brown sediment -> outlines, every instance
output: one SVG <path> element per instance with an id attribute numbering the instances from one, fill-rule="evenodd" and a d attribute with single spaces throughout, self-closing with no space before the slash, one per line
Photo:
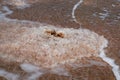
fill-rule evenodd
<path id="1" fill-rule="evenodd" d="M 68 65 L 68 67 L 66 64 L 67 69 L 69 69 L 69 73 L 71 73 L 71 76 L 57 75 L 58 74 L 49 73 L 49 72 L 44 74 L 40 77 L 39 78 L 38 80 L 55 80 L 53 79 L 57 80 L 55 79 L 60 80 L 72 80 L 70 79 L 74 80 L 79 79 L 79 80 L 83 79 L 87 78 L 85 79 L 91 80 L 95 80 L 96 78 L 102 80 L 107 80 L 107 79 L 111 80 L 115 80 L 113 74 L 111 74 L 112 72 L 110 67 L 106 66 L 102 66 L 92 65 L 88 67 L 88 66 L 81 67 L 75 68 L 73 68 Z M 18 69 L 16 68 L 17 64 L 14 65 L 10 65 L 13 63 L 6 63 L 6 61 L 3 68 L 7 70 L 8 71 L 15 73 L 20 73 L 23 79 L 24 79 L 24 77 L 26 74 L 26 72 L 25 72 L 18 68 Z M 9 69 L 5 66 L 9 66 L 10 69 Z M 87 65 L 88 64 L 89 66 L 89 63 L 85 64 Z M 2 60 L 1 62 L 3 63 Z"/>
<path id="2" fill-rule="evenodd" d="M 83 79 L 87 78 L 85 79 L 91 80 L 95 80 L 96 78 L 102 80 L 108 80 L 106 79 L 111 80 L 115 80 L 114 75 L 110 73 L 112 73 L 111 67 L 109 66 L 107 66 L 107 64 L 103 62 L 102 61 L 100 58 L 97 58 L 97 59 L 93 57 L 92 57 L 95 62 L 96 59 L 96 62 L 100 61 L 101 63 L 102 65 L 102 63 L 106 65 L 101 66 L 95 65 L 97 64 L 92 64 L 91 66 L 75 67 L 70 67 L 70 66 L 66 64 L 66 67 L 71 75 L 71 76 L 58 75 L 50 72 L 44 74 L 40 77 L 39 78 L 38 80 L 57 80 L 55 79 L 60 80 L 72 80 L 70 79 L 74 80 L 79 79 L 79 80 Z M 6 70 L 6 71 L 18 74 L 20 74 L 22 80 L 23 78 L 24 80 L 25 75 L 26 75 L 28 74 L 19 67 L 20 63 L 19 66 L 17 62 L 17 64 L 13 62 L 6 62 L 2 60 L 1 59 L 1 63 L 4 63 L 0 65 L 1 68 Z M 88 59 L 88 61 L 86 61 L 87 62 L 81 65 L 90 65 L 89 60 L 92 60 L 90 59 L 92 58 Z M 7 80 L 3 77 L 0 78 L 2 80 Z M 85 61 L 86 60 L 87 60 L 87 58 L 83 59 L 84 63 Z"/>
<path id="3" fill-rule="evenodd" d="M 20 68 L 20 63 L 16 62 L 12 62 L 7 60 L 0 59 L 0 62 L 3 64 L 0 64 L 0 69 L 3 69 L 9 72 L 10 72 L 14 73 L 19 74 L 22 76 L 23 74 L 23 76 L 27 73 Z M 0 78 L 0 80 L 1 80 L 1 79 Z"/>
<path id="4" fill-rule="evenodd" d="M 58 41 L 64 39 L 64 38 L 70 40 L 71 40 L 69 37 L 74 37 L 78 35 L 82 36 L 84 33 L 83 41 L 80 45 L 73 42 L 71 42 L 71 46 L 66 47 L 65 49 L 68 49 L 67 51 L 69 52 L 65 57 L 62 53 L 60 57 L 63 57 L 63 59 L 57 60 L 57 54 L 53 52 L 53 53 L 48 49 L 46 53 L 48 53 L 54 56 L 52 59 L 54 59 L 56 64 L 57 63 L 59 63 L 60 66 L 61 62 L 61 61 L 68 60 L 69 62 L 66 62 L 65 65 L 62 63 L 63 67 L 64 65 L 65 67 L 71 75 L 67 77 L 63 75 L 63 76 L 51 73 L 49 75 L 49 72 L 44 74 L 40 77 L 40 80 L 42 79 L 43 80 L 45 79 L 45 77 L 49 79 L 59 79 L 57 80 L 66 79 L 71 79 L 69 78 L 76 79 L 83 79 L 86 77 L 91 79 L 88 80 L 92 80 L 97 78 L 102 80 L 104 79 L 115 80 L 110 66 L 103 61 L 99 58 L 98 59 L 99 47 L 102 43 L 102 38 L 104 42 L 104 38 L 101 37 L 93 32 L 91 32 L 88 30 L 86 31 L 85 32 L 83 28 L 83 32 L 79 34 L 79 32 L 81 32 L 82 28 L 80 31 L 76 29 L 75 28 L 76 31 L 73 30 L 75 29 L 71 29 L 67 34 L 67 30 L 63 28 L 56 28 L 49 25 L 45 25 L 49 27 L 40 26 L 43 28 L 36 27 L 32 27 L 33 25 L 30 27 L 25 23 L 22 24 L 18 22 L 14 21 L 6 22 L 4 21 L 0 23 L 1 24 L 0 31 L 0 44 L 0 52 L 1 50 L 0 56 L 2 60 L 0 61 L 5 64 L 1 64 L 0 67 L 10 72 L 17 73 L 18 73 L 24 78 L 26 74 L 22 69 L 21 71 L 20 65 L 25 62 L 40 66 L 43 65 L 42 67 L 49 68 L 51 68 L 51 65 L 55 63 L 52 63 L 50 64 L 43 60 L 48 59 L 49 59 L 50 62 L 52 60 L 48 57 L 46 56 L 49 54 L 46 54 L 42 56 L 38 55 L 42 53 L 38 51 L 37 52 L 33 52 L 40 49 L 41 49 L 40 46 L 38 44 L 41 43 L 39 40 L 41 34 L 44 35 L 41 37 L 40 41 L 41 40 L 45 38 L 45 44 L 46 42 L 46 38 L 48 35 L 48 41 L 51 41 L 51 39 L 56 40 L 58 39 Z M 60 38 L 56 36 L 53 36 L 61 30 L 65 35 L 63 38 Z M 59 46 L 61 50 L 67 43 L 63 41 L 62 43 L 58 44 L 58 48 Z M 84 44 L 84 40 L 87 41 L 88 39 L 88 42 L 90 38 L 90 42 L 90 43 L 94 43 L 89 46 L 88 44 Z M 71 59 L 77 58 L 79 56 L 84 56 L 81 58 L 79 58 L 74 61 L 70 60 Z M 91 37 L 93 33 L 93 37 L 95 37 L 95 41 L 92 41 L 90 35 Z M 79 46 L 82 46 L 79 48 L 74 48 L 75 45 L 75 44 Z M 29 41 L 30 42 L 26 44 L 27 40 L 30 40 L 33 39 L 33 42 Z M 50 34 L 46 33 L 46 31 L 44 30 L 50 31 Z M 65 43 L 64 46 L 60 47 L 59 45 L 63 45 L 61 44 Z M 55 32 L 53 31 L 51 35 L 51 30 L 54 30 L 57 31 Z M 26 35 L 27 38 L 21 37 L 25 35 Z M 37 45 L 36 43 L 35 45 L 34 40 L 36 41 L 37 39 Z M 52 47 L 51 45 L 51 51 L 53 46 L 55 46 L 54 43 Z M 69 50 L 69 48 L 69 47 L 73 48 L 73 49 Z M 80 70 L 80 73 L 76 71 L 76 70 Z M 87 72 L 88 68 L 90 73 Z M 94 47 L 96 46 L 96 48 L 94 51 Z M 79 38 L 78 42 L 81 41 Z M 44 31 L 44 33 L 42 34 L 42 31 Z M 29 34 L 34 34 L 33 36 Z M 21 41 L 20 41 L 21 39 L 25 39 Z M 76 52 L 81 52 L 77 54 Z M 5 59 L 5 56 L 9 56 L 7 57 Z M 96 74 L 99 76 L 94 76 Z M 74 31 L 73 34 L 71 31 Z M 96 38 L 99 39 L 96 41 Z M 44 40 L 42 41 L 44 44 Z M 79 77 L 79 75 L 81 76 L 83 77 Z M 107 76 L 111 76 L 109 77 L 105 77 Z M 35 35 L 39 34 L 38 36 Z M 55 47 L 53 50 L 56 49 Z M 74 34 L 75 31 L 76 34 Z M 94 40 L 94 38 L 92 38 L 93 40 Z M 38 46 L 39 46 L 39 48 L 37 48 Z M 62 50 L 58 51 L 61 52 L 61 51 Z M 41 61 L 42 63 L 42 64 L 40 63 Z M 108 71 L 109 74 L 107 74 Z M 86 49 L 85 51 L 83 50 Z M 53 55 L 56 54 L 55 56 Z M 11 62 L 6 62 L 9 61 Z M 48 64 L 44 64 L 45 63 L 46 63 Z M 90 77 L 93 76 L 95 77 Z M 54 32 L 54 35 L 53 34 L 53 33 Z M 25 46 L 24 44 L 25 42 Z"/>
<path id="5" fill-rule="evenodd" d="M 117 14 L 119 17 L 119 13 L 120 3 L 114 0 L 110 1 L 107 0 L 103 1 L 105 0 L 100 1 L 96 0 L 88 0 L 90 1 L 84 0 L 83 4 L 77 8 L 76 13 L 75 11 L 76 18 L 82 25 L 83 28 L 86 28 L 91 30 L 101 35 L 104 35 L 109 41 L 109 46 L 107 50 L 107 55 L 112 58 L 116 59 L 117 64 L 119 64 L 120 62 L 120 42 L 120 20 L 116 18 Z M 13 18 L 16 18 L 22 20 L 29 20 L 41 22 L 59 26 L 64 27 L 78 28 L 81 26 L 73 21 L 72 22 L 71 12 L 74 5 L 74 4 L 78 2 L 80 0 L 76 1 L 73 1 L 71 2 L 68 0 L 64 1 L 51 1 L 47 3 L 47 1 L 46 1 L 35 3 L 29 8 L 23 9 L 24 10 L 13 9 L 14 13 L 8 17 L 15 19 Z M 102 9 L 104 8 L 109 9 L 110 13 L 110 16 L 105 19 L 106 20 L 101 20 L 98 16 L 96 17 L 92 15 L 97 12 L 97 13 L 104 12 Z M 112 7 L 112 4 L 116 5 L 114 6 L 116 7 Z M 117 20 L 117 22 L 114 22 L 114 20 Z"/>
<path id="6" fill-rule="evenodd" d="M 106 80 L 109 78 L 106 76 L 110 76 L 109 80 L 110 78 L 110 80 L 114 80 L 114 77 L 111 76 L 111 72 L 106 71 L 109 70 L 108 67 L 99 67 L 94 65 L 90 67 L 85 67 L 74 69 L 72 70 L 71 68 L 71 72 L 73 76 L 76 76 L 72 79 L 74 80 L 79 79 L 80 80 L 81 79 L 85 79 L 85 78 L 89 80 L 93 80 L 98 79 L 102 80 Z"/>
<path id="7" fill-rule="evenodd" d="M 114 24 L 108 24 L 108 23 L 113 21 L 113 17 L 119 13 L 120 4 L 116 2 L 113 0 L 100 0 L 102 1 L 94 0 L 84 0 L 84 3 L 80 6 L 77 9 L 75 13 L 77 21 L 81 23 L 82 23 L 82 27 L 85 28 L 89 29 L 101 35 L 103 35 L 108 39 L 109 43 L 108 47 L 106 51 L 107 55 L 108 56 L 115 59 L 118 65 L 119 64 L 120 66 L 120 24 L 120 20 Z M 21 10 L 14 8 L 11 7 L 11 8 L 14 12 L 13 14 L 8 16 L 9 17 L 15 19 L 24 20 L 28 20 L 40 22 L 54 25 L 58 25 L 60 27 L 79 28 L 81 26 L 73 21 L 72 20 L 71 13 L 73 6 L 80 0 L 72 1 L 70 2 L 69 0 L 63 1 L 65 0 L 54 0 L 50 1 L 48 0 L 44 0 L 37 3 L 32 2 L 32 1 L 29 3 L 34 3 L 32 6 Z M 94 80 L 98 79 L 103 80 L 115 80 L 114 76 L 110 67 L 94 65 L 93 66 L 87 67 L 80 67 L 76 69 L 70 69 L 70 73 L 71 72 L 73 76 L 72 78 L 76 80 L 76 79 L 81 80 L 79 79 L 83 79 L 87 76 L 88 80 Z M 111 17 L 106 18 L 103 22 L 100 18 L 92 16 L 93 13 L 96 12 L 102 12 L 102 8 L 105 7 L 106 7 L 110 9 L 112 14 L 111 13 Z M 69 77 L 54 75 L 56 74 L 51 74 L 47 73 L 49 74 L 45 74 L 39 79 L 42 80 L 51 79 L 51 80 L 55 79 L 60 80 L 66 80 L 70 79 Z M 116 6 L 115 8 L 111 7 L 111 4 L 115 4 Z M 88 64 L 85 57 L 85 59 L 83 63 Z M 93 59 L 93 58 L 89 59 L 88 60 L 94 59 L 94 61 L 98 59 L 98 58 Z M 26 23 L 31 27 L 32 24 Z M 6 24 L 0 23 L 2 26 Z M 100 62 L 103 62 L 101 59 Z M 52 34 L 55 35 L 56 33 Z"/>
<path id="8" fill-rule="evenodd" d="M 117 16 L 120 16 L 119 14 L 120 2 L 114 1 L 115 0 L 110 1 L 106 0 L 102 1 L 97 1 L 98 2 L 95 4 L 92 3 L 95 3 L 96 1 L 96 0 L 91 0 L 91 2 L 92 4 L 89 4 L 89 1 L 85 0 L 84 4 L 80 7 L 77 8 L 76 13 L 76 17 L 78 21 L 82 23 L 83 27 L 91 30 L 101 35 L 103 35 L 108 39 L 109 43 L 109 45 L 108 45 L 106 53 L 107 55 L 108 56 L 116 60 L 115 61 L 115 62 L 120 65 L 120 19 L 117 19 Z M 101 20 L 100 18 L 92 16 L 94 14 L 92 13 L 98 12 L 98 13 L 102 12 L 100 13 L 105 12 L 101 9 L 105 8 L 110 12 L 110 16 L 105 19 L 106 20 Z M 116 7 L 112 7 L 112 4 L 116 5 L 114 6 Z M 85 2 L 88 2 L 88 4 L 85 4 Z M 81 16 L 83 17 L 78 17 Z M 116 23 L 115 21 L 116 19 Z"/>
<path id="9" fill-rule="evenodd" d="M 85 29 L 79 29 L 61 28 L 55 28 L 54 26 L 46 25 L 48 26 L 31 27 L 31 28 L 24 26 L 25 27 L 21 27 L 20 23 L 14 24 L 11 20 L 10 24 L 11 22 L 13 26 L 9 25 L 11 24 L 5 26 L 1 26 L 0 38 L 0 50 L 1 58 L 6 59 L 12 61 L 23 62 L 25 61 L 29 63 L 32 63 L 39 66 L 41 65 L 43 67 L 49 67 L 49 68 L 54 65 L 60 63 L 58 64 L 69 62 L 74 62 L 74 60 L 79 59 L 80 59 L 83 57 L 88 57 L 93 56 L 98 57 L 98 53 L 100 52 L 100 48 L 106 41 L 106 39 L 100 36 L 95 33 Z M 10 53 L 11 55 L 11 56 L 9 55 Z M 44 56 L 46 57 L 43 57 Z"/>
<path id="10" fill-rule="evenodd" d="M 38 79 L 40 80 L 70 80 L 70 77 L 65 76 L 61 76 L 54 74 L 48 73 L 43 75 L 41 75 L 43 76 Z"/>
<path id="11" fill-rule="evenodd" d="M 8 80 L 5 78 L 0 76 L 0 80 Z"/>
<path id="12" fill-rule="evenodd" d="M 16 12 L 14 13 L 8 17 L 16 19 L 14 18 L 16 18 L 20 20 L 28 20 L 35 21 L 43 23 L 51 24 L 54 25 L 59 26 L 59 25 L 64 27 L 68 27 L 68 26 L 72 28 L 72 27 L 77 28 L 81 27 L 78 25 L 80 24 L 77 24 L 73 21 L 71 17 L 71 13 L 73 6 L 77 1 L 73 1 L 65 0 L 67 1 L 61 0 L 57 0 L 59 1 L 52 0 L 54 1 L 48 1 L 50 2 L 43 1 L 43 2 L 41 1 L 30 5 L 32 6 L 24 9 L 17 9 L 13 8 L 13 12 L 14 11 Z"/>
<path id="13" fill-rule="evenodd" d="M 70 69 L 70 74 L 71 72 L 72 77 L 64 76 L 59 76 L 55 74 L 44 74 L 41 78 L 40 76 L 39 80 L 57 80 L 55 79 L 60 80 L 85 80 L 83 79 L 92 80 L 97 80 L 95 79 L 103 80 L 107 80 L 107 79 L 111 80 L 115 80 L 113 76 L 110 74 L 112 72 L 108 72 L 109 68 L 107 67 L 102 67 L 104 66 L 100 67 L 94 65 L 90 67 L 82 67 L 74 69 Z M 110 78 L 107 77 L 108 75 L 109 77 Z"/>

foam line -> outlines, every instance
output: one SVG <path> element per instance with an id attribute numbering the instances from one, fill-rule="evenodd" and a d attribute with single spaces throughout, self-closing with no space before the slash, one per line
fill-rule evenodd
<path id="1" fill-rule="evenodd" d="M 8 11 L 4 14 L 7 15 L 12 14 L 14 12 L 10 10 L 7 6 L 3 6 L 3 10 Z"/>
<path id="2" fill-rule="evenodd" d="M 3 6 L 2 9 L 7 12 L 3 13 L 1 10 L 0 17 L 1 18 L 6 18 L 6 15 L 9 15 L 13 13 L 14 12 L 10 10 L 7 6 Z"/>
<path id="3" fill-rule="evenodd" d="M 100 55 L 99 56 L 112 67 L 112 70 L 117 80 L 120 80 L 120 74 L 119 67 L 116 63 L 115 65 L 115 61 L 112 59 L 106 56 L 105 51 L 104 53 L 104 48 L 107 47 L 108 41 L 107 41 L 101 46 Z"/>
<path id="4" fill-rule="evenodd" d="M 18 80 L 19 76 L 19 75 L 5 71 L 4 69 L 0 69 L 0 76 L 2 76 L 9 80 Z"/>
<path id="5" fill-rule="evenodd" d="M 75 11 L 79 5 L 82 5 L 80 4 L 84 1 L 82 0 L 79 1 L 79 2 L 75 4 L 72 10 L 72 17 L 75 22 L 78 23 L 75 16 Z"/>
<path id="6" fill-rule="evenodd" d="M 40 69 L 39 68 L 31 64 L 24 63 L 20 65 L 21 69 L 25 70 L 24 71 L 29 73 L 36 72 Z"/>
<path id="7" fill-rule="evenodd" d="M 43 74 L 40 70 L 39 67 L 35 66 L 31 64 L 25 63 L 24 63 L 20 65 L 21 69 L 30 74 L 32 75 L 28 76 L 27 80 L 37 80 L 37 78 L 38 78 Z"/>

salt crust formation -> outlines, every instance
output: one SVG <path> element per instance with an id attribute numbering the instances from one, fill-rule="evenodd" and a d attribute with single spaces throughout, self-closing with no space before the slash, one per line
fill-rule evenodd
<path id="1" fill-rule="evenodd" d="M 43 73 L 44 75 L 44 71 L 40 70 L 43 68 L 53 68 L 49 71 L 56 74 L 68 76 L 69 73 L 62 67 L 58 65 L 65 64 L 74 63 L 79 60 L 79 62 L 82 58 L 94 56 L 97 57 L 99 56 L 100 57 L 106 62 L 114 68 L 112 69 L 115 75 L 117 80 L 119 80 L 119 74 L 118 69 L 119 71 L 119 66 L 115 65 L 113 59 L 111 62 L 111 59 L 107 58 L 103 52 L 104 52 L 103 48 L 107 47 L 107 41 L 104 37 L 100 36 L 93 32 L 86 29 L 79 29 L 61 28 L 57 28 L 54 26 L 49 25 L 45 26 L 34 27 L 30 28 L 26 27 L 20 27 L 20 24 L 19 26 L 15 27 L 17 26 L 8 27 L 6 28 L 0 27 L 0 58 L 7 61 L 13 62 L 17 62 L 21 63 L 20 65 L 21 69 L 28 73 L 30 73 L 30 76 L 28 76 L 24 79 L 27 80 L 35 80 L 41 76 Z M 8 3 L 7 4 L 15 6 L 20 9 L 27 7 L 29 7 L 29 4 L 24 0 L 4 0 Z M 21 75 L 17 74 L 19 75 L 12 73 L 8 72 L 2 69 L 0 69 L 0 76 L 4 76 L 6 79 L 15 80 L 20 80 L 17 78 Z M 82 0 L 81 0 L 74 6 L 72 14 L 73 19 L 75 19 L 75 17 L 74 13 L 78 5 L 79 6 L 82 2 Z M 3 9 L 9 13 L 4 14 L 3 16 L 13 13 L 5 6 L 4 5 Z M 12 3 L 9 3 L 9 1 L 12 1 Z M 36 67 L 39 66 L 41 67 Z"/>
<path id="2" fill-rule="evenodd" d="M 51 68 L 56 66 L 60 64 L 70 63 L 74 63 L 77 60 L 79 60 L 84 57 L 90 57 L 92 56 L 99 57 L 100 49 L 106 40 L 105 38 L 93 32 L 86 29 L 81 29 L 63 28 L 57 28 L 53 26 L 49 25 L 45 25 L 47 26 L 31 27 L 32 28 L 16 26 L 9 27 L 3 28 L 5 27 L 0 27 L 1 28 L 0 31 L 0 58 L 5 60 L 18 62 L 23 63 L 30 63 L 35 65 L 40 66 L 44 68 Z"/>
<path id="3" fill-rule="evenodd" d="M 26 0 L 4 0 L 4 2 L 10 5 L 15 6 L 20 9 L 22 9 L 30 6 L 29 3 L 28 5 Z"/>

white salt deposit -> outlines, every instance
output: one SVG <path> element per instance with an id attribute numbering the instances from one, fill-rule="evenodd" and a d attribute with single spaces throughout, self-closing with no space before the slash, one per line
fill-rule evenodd
<path id="1" fill-rule="evenodd" d="M 25 63 L 24 63 L 20 65 L 21 69 L 28 73 L 29 74 L 31 75 L 27 77 L 27 80 L 36 80 L 44 73 L 40 71 L 40 68 L 31 64 Z"/>
<path id="2" fill-rule="evenodd" d="M 69 76 L 71 74 L 66 70 L 65 69 L 65 68 L 58 66 L 58 67 L 51 69 L 51 71 L 49 72 L 60 75 Z"/>
<path id="3" fill-rule="evenodd" d="M 36 80 L 44 73 L 38 72 L 34 72 L 36 73 L 32 73 L 27 79 L 28 80 Z"/>
<path id="4" fill-rule="evenodd" d="M 1 69 L 0 70 L 0 76 L 1 76 L 7 79 L 8 80 L 19 80 L 18 77 L 19 79 L 19 75 L 12 73 L 5 71 L 7 70 Z"/>
<path id="5" fill-rule="evenodd" d="M 75 16 L 75 12 L 78 6 L 80 6 L 83 1 L 84 0 L 80 0 L 79 2 L 75 4 L 72 10 L 72 17 L 75 22 L 78 23 Z"/>
<path id="6" fill-rule="evenodd" d="M 13 13 L 14 12 L 10 10 L 7 6 L 3 6 L 3 10 L 7 12 L 3 14 L 8 15 L 9 15 Z"/>
<path id="7" fill-rule="evenodd" d="M 31 64 L 25 63 L 24 63 L 20 65 L 21 69 L 28 73 L 29 74 L 26 78 L 26 80 L 36 80 L 42 75 L 47 72 L 45 71 L 47 70 L 44 69 L 44 70 L 39 67 L 36 66 Z M 63 67 L 58 66 L 58 67 L 48 70 L 46 71 L 49 72 L 51 72 L 49 73 L 60 75 L 69 76 L 69 75 L 68 71 L 63 68 Z"/>
<path id="8" fill-rule="evenodd" d="M 5 18 L 7 17 L 5 16 L 12 14 L 14 12 L 12 11 L 6 6 L 2 6 L 2 10 L 0 12 L 0 19 Z"/>
<path id="9" fill-rule="evenodd" d="M 105 20 L 105 18 L 109 17 L 109 11 L 108 10 L 104 8 L 103 11 L 105 12 L 99 13 L 99 17 L 101 20 Z"/>
<path id="10" fill-rule="evenodd" d="M 39 67 L 35 66 L 31 64 L 25 63 L 24 63 L 20 65 L 21 69 L 22 69 L 26 72 L 30 73 L 39 71 Z"/>
<path id="11" fill-rule="evenodd" d="M 113 4 L 112 3 L 112 7 L 115 7 L 117 5 Z"/>
<path id="12" fill-rule="evenodd" d="M 25 28 L 25 32 L 23 32 L 23 34 L 21 35 L 20 33 L 16 33 L 16 34 L 14 34 L 14 31 L 16 31 L 17 29 L 22 29 L 23 28 L 13 27 L 13 28 L 11 28 L 10 32 L 8 31 L 8 32 L 7 31 L 5 35 L 2 34 L 0 31 L 0 34 L 2 34 L 5 37 L 5 35 L 8 35 L 6 36 L 6 42 L 4 44 L 0 44 L 0 49 L 2 53 L 2 51 L 4 52 L 7 52 L 3 54 L 1 53 L 0 54 L 4 55 L 5 57 L 0 56 L 0 58 L 5 58 L 7 60 L 7 59 L 9 60 L 15 60 L 19 62 L 22 62 L 22 61 L 27 60 L 28 62 L 31 62 L 37 65 L 37 64 L 42 64 L 43 65 L 43 67 L 46 67 L 47 66 L 47 67 L 56 66 L 58 64 L 61 63 L 61 64 L 64 63 L 65 64 L 66 62 L 68 63 L 69 62 L 71 63 L 71 62 L 74 62 L 76 60 L 82 57 L 89 57 L 94 55 L 94 56 L 98 56 L 98 52 L 101 51 L 100 55 L 99 56 L 112 67 L 113 72 L 117 80 L 119 80 L 120 78 L 119 66 L 115 64 L 114 60 L 106 56 L 103 49 L 106 47 L 107 47 L 107 42 L 106 39 L 96 34 L 97 33 L 91 32 L 91 31 L 85 29 L 78 29 L 77 31 L 76 29 L 68 29 L 67 28 L 66 29 L 65 28 L 63 29 L 63 28 L 56 28 L 52 26 L 43 26 L 38 28 Z M 38 67 L 35 66 L 30 64 L 26 64 L 25 62 L 24 64 L 21 64 L 21 68 L 26 72 L 30 74 L 30 76 L 28 76 L 27 80 L 35 80 L 44 73 L 40 71 L 40 69 Z M 17 74 L 11 73 L 4 70 L 2 70 L 2 69 L 0 70 L 0 76 L 2 76 L 5 77 L 6 79 L 8 79 L 8 80 L 18 80 L 19 75 L 16 75 Z M 12 3 L 9 3 L 9 4 L 14 5 L 18 8 L 24 8 L 29 6 L 29 4 L 27 4 L 25 0 L 12 0 Z M 4 18 L 6 15 L 12 14 L 12 11 L 7 6 L 3 6 L 3 9 L 5 11 L 5 13 L 2 12 L 2 11 L 0 11 L 0 18 L 2 15 Z M 75 11 L 79 5 L 80 6 L 83 1 L 83 0 L 81 0 L 78 3 L 74 5 L 73 10 L 72 10 L 72 17 L 74 21 L 78 23 L 75 16 Z M 55 73 L 56 74 L 62 75 L 60 72 L 63 72 L 64 74 L 63 75 L 68 75 L 67 71 L 64 70 L 64 69 L 61 68 L 58 68 L 51 70 L 51 72 Z M 105 13 L 99 13 L 100 16 L 100 18 L 104 20 L 107 17 L 109 16 L 109 14 L 108 11 L 105 10 Z M 15 50 L 17 48 L 18 50 L 17 50 L 18 52 L 19 53 L 19 51 L 23 52 L 23 54 L 21 53 L 22 56 L 20 56 L 15 58 L 15 56 L 14 55 L 16 55 L 16 54 L 14 54 L 14 52 L 16 52 L 16 50 Z M 8 36 L 11 36 L 10 39 L 12 36 L 14 37 L 15 36 L 17 35 L 18 37 L 16 38 L 16 40 L 14 40 L 14 38 L 13 39 L 12 41 L 15 41 L 12 43 L 9 41 L 9 37 Z M 11 54 L 12 57 L 10 57 L 10 55 L 9 55 L 9 50 L 13 51 L 13 54 Z M 8 19 L 9 22 L 11 20 L 11 21 L 19 21 L 20 20 Z M 24 19 L 23 22 L 29 22 L 29 21 L 25 21 Z M 4 50 L 8 50 L 8 51 L 3 51 L 3 48 Z M 2 38 L 0 39 L 0 41 L 2 41 Z M 8 47 L 11 48 L 8 50 Z M 28 55 L 32 55 L 32 57 Z M 9 2 L 8 0 L 5 0 Z M 45 30 L 47 33 L 45 33 Z M 34 53 L 35 55 L 32 55 Z M 64 54 L 67 54 L 67 55 L 64 55 Z M 11 59 L 8 59 L 8 58 L 11 58 Z M 21 23 L 22 21 L 20 21 Z M 10 33 L 9 35 L 8 33 Z M 7 55 L 6 53 L 8 53 Z M 24 53 L 26 53 L 25 55 Z M 42 60 L 44 61 L 42 62 Z M 94 62 L 95 64 L 97 64 Z M 55 32 L 54 31 L 55 30 Z M 13 33 L 12 32 L 13 31 Z"/>
<path id="13" fill-rule="evenodd" d="M 106 56 L 105 51 L 104 53 L 104 48 L 107 47 L 108 41 L 106 40 L 104 44 L 101 46 L 100 55 L 99 56 L 112 67 L 112 70 L 117 80 L 120 80 L 120 70 L 118 65 L 116 65 L 114 60 Z"/>
<path id="14" fill-rule="evenodd" d="M 15 6 L 19 9 L 23 9 L 27 7 L 30 7 L 30 5 L 29 3 L 28 5 L 26 0 L 7 0 L 3 1 L 10 5 Z"/>
<path id="15" fill-rule="evenodd" d="M 43 67 L 48 67 L 48 68 L 52 67 L 57 66 L 57 64 L 73 63 L 78 59 L 82 59 L 80 58 L 85 57 L 98 56 L 100 46 L 103 44 L 104 40 L 104 38 L 100 36 L 95 33 L 85 29 L 81 29 L 63 28 L 56 28 L 53 26 L 47 25 L 49 26 L 34 27 L 30 28 L 22 27 L 10 27 L 8 31 L 3 33 L 1 30 L 0 34 L 2 35 L 0 41 L 5 43 L 1 44 L 0 45 L 1 55 L 2 53 L 6 53 L 2 55 L 6 55 L 7 58 L 7 56 L 12 60 L 14 59 L 8 54 L 12 51 L 11 55 L 15 57 L 17 62 L 23 62 L 25 59 L 27 63 L 28 62 L 32 63 L 35 65 L 40 65 Z M 15 56 L 16 55 L 20 55 L 15 53 L 17 50 L 17 53 L 21 53 L 21 56 Z M 24 31 L 22 32 L 18 31 L 20 30 Z M 3 39 L 2 37 L 3 35 Z M 9 46 L 9 50 L 8 48 Z M 1 57 L 2 59 L 2 56 Z"/>
<path id="16" fill-rule="evenodd" d="M 28 23 L 35 24 L 39 24 L 39 22 L 37 22 L 26 20 L 21 20 L 15 19 L 11 19 L 5 16 L 12 14 L 13 12 L 14 11 L 10 10 L 8 6 L 1 6 L 2 8 L 0 11 L 0 20 L 3 21 L 10 22 L 11 21 L 15 22 Z"/>

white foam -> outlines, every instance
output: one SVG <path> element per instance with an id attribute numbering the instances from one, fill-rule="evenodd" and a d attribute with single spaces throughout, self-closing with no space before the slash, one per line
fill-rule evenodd
<path id="1" fill-rule="evenodd" d="M 72 17 L 75 22 L 78 23 L 76 19 L 75 13 L 75 9 L 76 10 L 78 6 L 80 6 L 83 1 L 84 0 L 80 0 L 79 2 L 75 4 L 72 10 Z"/>
<path id="2" fill-rule="evenodd" d="M 62 67 L 59 66 L 59 67 L 54 68 L 49 72 L 60 75 L 69 76 L 69 72 Z"/>
<path id="3" fill-rule="evenodd" d="M 6 6 L 2 6 L 2 10 L 4 11 L 0 11 L 0 19 L 6 18 L 6 16 L 12 14 L 14 12 L 12 11 Z M 5 11 L 4 13 L 2 12 Z"/>
<path id="4" fill-rule="evenodd" d="M 30 73 L 39 71 L 39 67 L 35 66 L 31 64 L 25 63 L 24 63 L 19 66 L 26 72 Z"/>
<path id="5" fill-rule="evenodd" d="M 0 76 L 2 76 L 9 80 L 18 80 L 19 76 L 19 75 L 12 73 L 5 71 L 7 70 L 1 69 L 0 70 Z"/>
<path id="6" fill-rule="evenodd" d="M 115 7 L 117 5 L 113 4 L 112 3 L 112 7 Z"/>
<path id="7" fill-rule="evenodd" d="M 27 76 L 27 80 L 37 80 L 41 75 L 45 73 L 45 71 L 41 69 L 40 68 L 40 67 L 35 66 L 31 64 L 25 63 L 24 63 L 20 65 L 21 69 L 28 73 L 29 74 L 31 75 Z M 49 72 L 50 72 L 54 74 L 60 75 L 69 76 L 69 75 L 68 71 L 64 69 L 65 68 L 58 66 L 60 67 L 53 68 L 49 70 L 46 71 Z"/>
<path id="8" fill-rule="evenodd" d="M 36 73 L 32 73 L 27 79 L 28 80 L 36 80 L 44 73 L 38 72 L 34 72 Z"/>
<path id="9" fill-rule="evenodd" d="M 40 68 L 31 64 L 25 63 L 24 63 L 20 65 L 21 69 L 28 73 L 29 74 L 31 75 L 27 77 L 27 80 L 37 80 L 37 78 L 38 78 L 44 73 L 40 71 Z"/>
<path id="10" fill-rule="evenodd" d="M 7 6 L 3 6 L 3 10 L 7 11 L 6 12 L 5 15 L 9 15 L 13 13 L 14 12 L 10 10 Z"/>
<path id="11" fill-rule="evenodd" d="M 99 56 L 112 67 L 112 70 L 117 80 L 120 80 L 120 72 L 119 67 L 116 63 L 115 65 L 115 61 L 112 59 L 106 56 L 105 51 L 104 53 L 104 48 L 107 47 L 108 41 L 106 39 L 105 43 L 101 46 L 100 53 L 100 55 Z"/>

